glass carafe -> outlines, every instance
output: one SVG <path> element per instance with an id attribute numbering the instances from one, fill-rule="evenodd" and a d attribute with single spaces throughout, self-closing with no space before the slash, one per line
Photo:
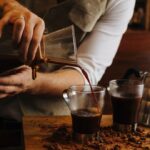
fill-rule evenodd
<path id="1" fill-rule="evenodd" d="M 129 68 L 131 69 L 128 69 L 123 78 L 125 79 L 129 78 L 128 79 L 133 75 L 138 79 L 144 82 L 144 91 L 141 103 L 141 106 L 139 114 L 139 123 L 146 126 L 150 127 L 150 73 L 148 72 L 139 71 L 139 70 L 133 68 Z"/>

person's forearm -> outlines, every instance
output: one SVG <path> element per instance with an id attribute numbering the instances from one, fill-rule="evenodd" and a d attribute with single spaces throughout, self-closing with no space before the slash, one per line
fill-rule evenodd
<path id="1" fill-rule="evenodd" d="M 61 95 L 63 91 L 72 85 L 75 85 L 84 84 L 84 79 L 80 72 L 74 69 L 65 69 L 50 73 L 39 73 L 38 72 L 37 77 L 33 83 L 33 85 L 31 89 L 28 92 L 32 94 L 36 94 L 53 95 Z"/>

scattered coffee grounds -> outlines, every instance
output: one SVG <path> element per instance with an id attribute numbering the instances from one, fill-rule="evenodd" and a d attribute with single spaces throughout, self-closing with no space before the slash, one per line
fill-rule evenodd
<path id="1" fill-rule="evenodd" d="M 72 130 L 70 126 L 66 126 L 64 125 L 53 129 L 50 126 L 46 126 L 46 127 L 41 126 L 41 132 L 42 130 L 46 130 L 50 133 L 48 137 L 43 138 L 42 140 L 44 144 L 43 147 L 48 150 L 150 150 L 150 131 L 146 132 L 144 128 L 140 126 L 138 127 L 136 132 L 127 132 L 127 133 L 116 131 L 113 130 L 112 127 L 101 127 L 99 131 L 99 135 L 98 138 L 92 138 L 94 139 L 89 141 L 85 144 L 80 144 L 75 142 L 72 138 Z M 50 127 L 51 128 L 51 132 L 50 129 Z"/>

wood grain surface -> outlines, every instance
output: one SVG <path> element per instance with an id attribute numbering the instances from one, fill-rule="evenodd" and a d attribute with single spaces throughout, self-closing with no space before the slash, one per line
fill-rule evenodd
<path id="1" fill-rule="evenodd" d="M 23 121 L 24 135 L 25 150 L 54 150 L 51 148 L 51 144 L 53 144 L 53 140 L 51 143 L 51 138 L 50 138 L 52 135 L 59 127 L 64 126 L 70 130 L 71 128 L 71 117 L 69 116 L 56 116 L 38 117 L 40 116 L 35 117 L 31 117 L 27 116 L 29 117 L 24 117 Z M 125 143 L 121 140 L 118 138 L 118 132 L 115 133 L 112 129 L 109 128 L 112 124 L 112 116 L 110 115 L 103 115 L 101 121 L 101 125 L 100 125 L 107 133 L 107 128 L 108 126 L 108 132 L 111 131 L 111 134 L 108 135 L 108 139 L 107 137 L 106 139 L 108 143 L 104 144 L 109 146 L 107 148 L 108 149 L 112 149 L 112 145 L 115 150 L 115 146 L 119 145 L 123 146 L 121 150 L 129 149 L 127 150 L 144 150 L 144 148 L 142 147 L 146 147 L 150 148 L 150 137 L 146 137 L 145 144 L 146 142 L 146 144 L 140 148 L 136 148 L 134 147 L 134 143 L 126 141 Z M 76 144 L 74 148 L 74 143 L 70 143 L 69 139 L 65 144 L 60 143 L 62 142 L 61 139 L 65 138 L 65 135 L 64 137 L 60 137 L 60 140 L 61 141 L 56 143 L 56 141 L 54 142 L 57 148 L 54 147 L 54 149 L 59 150 L 80 150 L 80 148 L 83 150 L 87 147 L 82 147 L 80 144 L 78 148 Z M 101 148 L 96 148 L 98 147 L 91 146 L 89 149 L 89 146 L 87 150 L 101 150 Z M 148 128 L 144 128 L 145 131 L 150 133 L 150 129 Z M 106 149 L 106 147 L 104 147 L 104 150 Z M 127 143 L 126 144 L 126 145 L 123 144 Z M 127 138 L 128 140 L 128 135 Z M 128 146 L 127 144 L 128 142 Z M 133 148 L 132 146 L 133 144 Z"/>

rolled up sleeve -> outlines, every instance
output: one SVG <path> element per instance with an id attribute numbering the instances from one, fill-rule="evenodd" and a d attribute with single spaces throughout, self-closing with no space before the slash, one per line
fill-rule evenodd
<path id="1" fill-rule="evenodd" d="M 88 34 L 88 35 L 79 47 L 78 49 L 77 56 L 77 61 L 80 66 L 86 71 L 92 84 L 97 84 L 100 80 L 102 77 L 107 67 L 111 65 L 120 43 L 122 36 L 126 30 L 129 22 L 133 14 L 134 7 L 135 3 L 135 0 L 128 0 L 130 1 L 122 0 L 117 0 L 119 1 L 113 0 L 108 1 L 108 2 L 105 14 L 103 15 L 97 23 L 92 32 Z M 86 79 L 85 78 L 85 83 L 87 83 Z"/>

